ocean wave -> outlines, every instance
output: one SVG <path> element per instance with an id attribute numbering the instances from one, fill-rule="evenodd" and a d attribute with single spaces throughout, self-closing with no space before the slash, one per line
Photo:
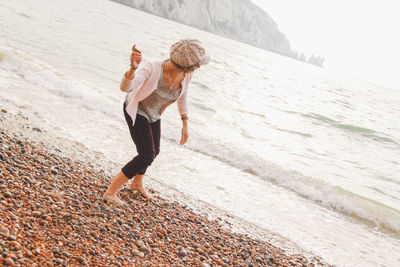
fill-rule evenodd
<path id="1" fill-rule="evenodd" d="M 313 135 L 309 133 L 305 133 L 303 132 L 290 130 L 284 129 L 277 127 L 272 127 L 275 129 L 282 132 L 287 132 L 287 133 L 299 135 L 304 137 L 309 138 L 313 137 Z"/>
<path id="2" fill-rule="evenodd" d="M 366 222 L 393 232 L 400 232 L 400 211 L 372 199 L 367 198 L 326 182 L 317 178 L 305 176 L 298 172 L 284 169 L 274 163 L 268 162 L 256 155 L 248 151 L 235 150 L 231 145 L 219 143 L 216 145 L 206 139 L 202 140 L 197 136 L 198 142 L 188 144 L 188 148 L 195 152 L 211 157 L 224 163 L 232 167 L 237 168 L 244 172 L 254 175 L 264 180 L 286 188 L 293 192 L 322 206 Z"/>
<path id="3" fill-rule="evenodd" d="M 300 114 L 304 117 L 313 119 L 330 125 L 330 126 L 356 134 L 359 134 L 365 137 L 370 138 L 376 141 L 381 142 L 387 143 L 400 144 L 395 140 L 391 138 L 386 136 L 382 133 L 380 133 L 376 131 L 365 127 L 349 124 L 345 124 L 332 119 L 322 115 L 318 114 L 310 113 L 312 114 Z"/>
<path id="4" fill-rule="evenodd" d="M 120 99 L 111 95 L 102 89 L 82 80 L 78 80 L 71 76 L 56 70 L 50 65 L 34 57 L 19 50 L 7 47 L 0 46 L 0 67 L 11 75 L 17 76 L 23 81 L 43 92 L 55 95 L 77 106 L 92 110 L 98 111 L 112 117 L 120 116 L 120 109 L 115 110 L 115 104 L 120 103 Z"/>

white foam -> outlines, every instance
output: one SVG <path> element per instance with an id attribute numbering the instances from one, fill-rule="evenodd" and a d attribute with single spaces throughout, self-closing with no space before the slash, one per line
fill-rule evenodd
<path id="1" fill-rule="evenodd" d="M 372 222 L 376 225 L 395 232 L 400 232 L 400 212 L 391 207 L 373 200 L 366 198 L 337 186 L 328 183 L 318 178 L 304 176 L 300 173 L 295 171 L 286 170 L 276 164 L 266 161 L 257 155 L 245 150 L 236 148 L 234 144 L 211 143 L 209 138 L 190 144 L 192 149 L 204 154 L 214 157 L 230 165 L 242 170 L 256 175 L 266 181 L 272 182 L 290 190 L 327 208 L 332 209 L 356 218 Z"/>
<path id="2" fill-rule="evenodd" d="M 54 94 L 68 101 L 73 105 L 83 107 L 89 110 L 96 110 L 114 118 L 120 114 L 115 112 L 115 105 L 120 104 L 120 99 L 107 92 L 102 88 L 88 82 L 81 80 L 76 80 L 75 78 L 56 70 L 49 65 L 19 50 L 2 46 L 0 47 L 1 61 L 1 67 L 11 75 L 19 76 L 23 80 L 31 85 L 36 87 L 41 90 L 46 94 Z"/>

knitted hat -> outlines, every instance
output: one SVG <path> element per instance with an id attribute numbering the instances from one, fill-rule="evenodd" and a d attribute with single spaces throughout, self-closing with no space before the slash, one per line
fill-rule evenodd
<path id="1" fill-rule="evenodd" d="M 205 65 L 209 63 L 210 59 L 209 55 L 205 51 L 204 47 L 202 46 L 200 41 L 195 39 L 182 39 L 171 46 L 170 54 L 170 58 L 173 62 L 179 66 L 184 67 L 190 67 L 196 65 Z"/>

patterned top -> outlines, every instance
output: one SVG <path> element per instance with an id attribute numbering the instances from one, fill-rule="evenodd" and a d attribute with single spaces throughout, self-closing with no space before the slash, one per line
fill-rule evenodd
<path id="1" fill-rule="evenodd" d="M 180 94 L 181 90 L 182 89 L 174 90 L 166 87 L 163 81 L 162 76 L 163 71 L 161 71 L 156 90 L 154 91 L 147 97 L 143 100 L 139 102 L 137 114 L 141 115 L 147 118 L 150 123 L 153 123 L 160 119 L 162 111 L 163 105 L 171 101 L 177 100 Z"/>

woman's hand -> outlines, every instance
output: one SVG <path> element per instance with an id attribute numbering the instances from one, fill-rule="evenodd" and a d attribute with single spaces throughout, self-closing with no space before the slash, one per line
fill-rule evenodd
<path id="1" fill-rule="evenodd" d="M 132 53 L 130 57 L 131 67 L 131 68 L 136 69 L 137 69 L 142 59 L 142 55 L 140 51 L 137 49 L 136 48 L 136 44 L 134 44 L 132 48 Z"/>
<path id="2" fill-rule="evenodd" d="M 181 132 L 182 138 L 181 136 L 180 144 L 183 145 L 186 143 L 189 137 L 189 133 L 188 128 L 187 126 L 183 126 Z"/>
<path id="3" fill-rule="evenodd" d="M 135 76 L 135 72 L 139 65 L 142 59 L 142 56 L 140 51 L 135 48 L 136 47 L 135 43 L 132 48 L 132 53 L 130 57 L 131 66 L 129 70 L 125 73 L 125 77 L 130 80 L 132 80 Z"/>

